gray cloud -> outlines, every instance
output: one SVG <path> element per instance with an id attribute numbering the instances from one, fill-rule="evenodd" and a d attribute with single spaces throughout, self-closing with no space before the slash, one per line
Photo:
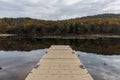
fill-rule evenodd
<path id="1" fill-rule="evenodd" d="M 79 17 L 83 16 L 99 14 L 106 13 L 120 13 L 120 0 L 114 0 L 114 3 L 113 0 L 0 0 L 0 17 L 30 17 L 34 18 L 43 19 L 49 20 L 50 19 L 54 20 L 59 19 L 65 19 Z"/>

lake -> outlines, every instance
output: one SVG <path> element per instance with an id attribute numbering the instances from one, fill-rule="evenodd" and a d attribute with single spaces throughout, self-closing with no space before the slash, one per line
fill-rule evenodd
<path id="1" fill-rule="evenodd" d="M 42 39 L 38 38 L 28 38 L 10 37 L 3 37 L 5 38 L 0 38 L 0 67 L 2 68 L 0 71 L 0 80 L 24 80 L 25 78 L 32 69 L 42 57 L 47 50 L 51 45 L 69 45 L 75 50 L 76 56 L 79 55 L 80 55 L 79 57 L 81 61 L 85 66 L 88 70 L 89 72 L 95 80 L 120 80 L 120 76 L 119 78 L 120 72 L 120 39 L 118 38 L 106 38 L 88 39 L 67 39 L 43 38 Z"/>

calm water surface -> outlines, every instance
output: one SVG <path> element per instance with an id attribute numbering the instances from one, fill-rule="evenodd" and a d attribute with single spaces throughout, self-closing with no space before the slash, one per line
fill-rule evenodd
<path id="1" fill-rule="evenodd" d="M 30 39 L 12 38 L 4 38 L 0 39 L 0 67 L 2 67 L 2 69 L 0 71 L 0 80 L 24 80 L 27 75 L 37 63 L 41 58 L 50 46 L 50 45 L 54 44 L 55 45 L 59 45 L 64 44 L 71 45 L 74 50 L 76 51 L 76 55 L 81 55 L 78 57 L 82 60 L 81 61 L 89 71 L 95 80 L 120 80 L 120 76 L 119 78 L 120 72 L 120 39 L 98 39 L 76 39 Z"/>
<path id="2" fill-rule="evenodd" d="M 39 49 L 41 50 L 34 50 L 29 52 L 21 51 L 23 52 L 19 51 L 0 51 L 0 67 L 4 68 L 1 70 L 0 71 L 0 80 L 24 80 L 27 75 L 37 63 L 41 58 L 44 54 L 46 50 L 47 49 L 41 49 L 43 50 Z"/>
<path id="3" fill-rule="evenodd" d="M 120 80 L 120 55 L 116 55 L 110 56 L 106 55 L 108 56 L 101 55 L 97 55 L 92 53 L 90 54 L 83 52 L 77 51 L 76 54 L 81 56 L 79 57 L 81 61 L 89 71 L 95 80 Z"/>

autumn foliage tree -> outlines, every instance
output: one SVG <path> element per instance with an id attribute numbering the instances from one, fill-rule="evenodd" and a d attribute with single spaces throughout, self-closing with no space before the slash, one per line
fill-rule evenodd
<path id="1" fill-rule="evenodd" d="M 50 21 L 40 20 L 28 18 L 6 18 L 0 19 L 0 31 L 1 35 L 3 32 L 3 34 L 7 33 L 12 34 L 17 34 L 23 36 L 44 36 L 48 35 L 46 36 L 53 35 L 75 35 L 92 34 L 120 34 L 120 15 L 118 14 L 104 14 L 100 15 L 90 16 L 79 18 L 66 20 Z"/>

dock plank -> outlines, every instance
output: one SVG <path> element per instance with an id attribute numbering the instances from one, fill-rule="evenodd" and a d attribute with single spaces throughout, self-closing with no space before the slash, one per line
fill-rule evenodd
<path id="1" fill-rule="evenodd" d="M 50 47 L 47 52 L 39 62 L 38 61 L 37 67 L 35 67 L 27 77 L 25 80 L 68 80 L 66 79 L 71 80 L 93 80 L 93 79 L 89 73 L 88 73 L 87 69 L 83 68 L 81 68 L 82 63 L 80 61 L 74 53 L 72 49 L 73 48 L 69 48 L 71 47 L 67 45 L 54 45 Z"/>

